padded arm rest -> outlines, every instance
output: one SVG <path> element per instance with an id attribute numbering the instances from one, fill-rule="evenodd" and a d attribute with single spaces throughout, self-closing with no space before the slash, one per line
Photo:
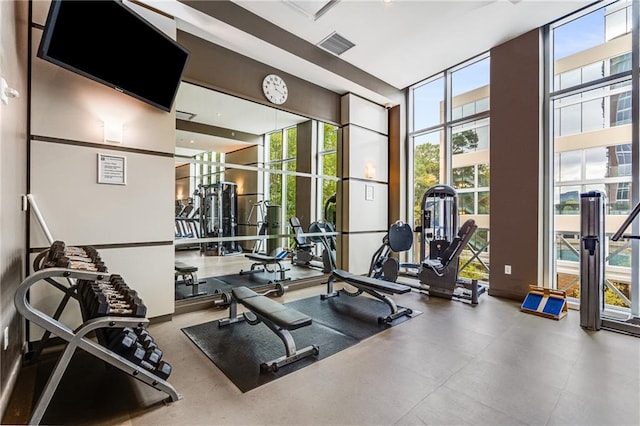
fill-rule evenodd
<path id="1" fill-rule="evenodd" d="M 358 275 L 339 269 L 334 269 L 333 274 L 336 278 L 349 283 L 357 287 L 364 287 L 393 294 L 402 294 L 410 292 L 411 288 L 408 286 L 388 281 Z"/>
<path id="2" fill-rule="evenodd" d="M 311 324 L 312 320 L 310 317 L 294 309 L 285 306 L 265 296 L 261 295 L 246 287 L 240 286 L 232 289 L 232 293 L 235 299 L 246 307 L 252 312 L 260 316 L 282 328 L 288 330 L 294 330 Z"/>

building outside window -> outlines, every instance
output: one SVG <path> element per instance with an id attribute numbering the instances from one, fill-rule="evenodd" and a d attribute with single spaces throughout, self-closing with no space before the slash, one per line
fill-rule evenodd
<path id="1" fill-rule="evenodd" d="M 328 179 L 327 177 L 337 177 L 337 155 L 338 127 L 326 123 L 318 122 L 318 152 L 317 157 L 318 161 L 318 165 L 317 169 L 322 177 L 318 178 L 318 194 L 320 194 L 320 198 L 317 204 L 318 210 L 323 209 L 316 212 L 316 217 L 321 218 L 325 221 L 332 223 L 335 229 L 336 221 L 336 206 L 335 202 L 329 202 L 330 198 L 336 194 L 337 188 L 337 181 L 334 179 Z"/>
<path id="2" fill-rule="evenodd" d="M 410 126 L 409 133 L 413 158 L 411 209 L 414 228 L 421 225 L 421 204 L 424 193 L 435 184 L 448 184 L 457 191 L 459 224 L 472 217 L 479 226 L 468 246 L 461 256 L 459 276 L 488 281 L 489 271 L 489 214 L 490 198 L 489 121 L 490 108 L 489 95 L 489 55 L 482 55 L 415 85 L 409 91 Z M 416 236 L 411 257 L 413 263 L 418 263 L 420 236 Z"/>
<path id="3" fill-rule="evenodd" d="M 580 298 L 579 267 L 580 237 L 580 194 L 594 190 L 602 191 L 606 196 L 605 232 L 609 237 L 617 230 L 632 209 L 632 184 L 637 186 L 638 176 L 632 176 L 632 120 L 631 89 L 632 85 L 631 64 L 631 1 L 616 1 L 565 19 L 550 26 L 553 85 L 550 89 L 552 144 L 553 208 L 553 287 L 567 291 L 568 297 Z M 605 300 L 608 305 L 631 309 L 631 244 L 627 241 L 609 242 L 605 271 Z"/>

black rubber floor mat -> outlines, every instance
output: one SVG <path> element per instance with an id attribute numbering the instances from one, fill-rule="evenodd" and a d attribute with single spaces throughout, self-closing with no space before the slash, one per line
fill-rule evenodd
<path id="1" fill-rule="evenodd" d="M 270 361 L 285 354 L 285 348 L 278 336 L 262 323 L 252 326 L 244 321 L 219 328 L 217 320 L 198 325 L 188 327 L 181 329 L 203 352 L 241 391 L 245 392 L 293 372 L 347 348 L 390 327 L 400 324 L 410 318 L 406 316 L 395 320 L 390 324 L 379 324 L 377 317 L 389 315 L 389 307 L 378 300 L 362 296 L 355 297 L 342 296 L 323 300 L 318 296 L 291 302 L 286 305 L 310 316 L 314 322 L 310 325 L 291 332 L 295 342 L 296 348 L 300 349 L 312 344 L 319 345 L 320 355 L 307 357 L 281 368 L 276 372 L 260 373 L 260 363 Z M 415 310 L 413 316 L 420 315 Z"/>

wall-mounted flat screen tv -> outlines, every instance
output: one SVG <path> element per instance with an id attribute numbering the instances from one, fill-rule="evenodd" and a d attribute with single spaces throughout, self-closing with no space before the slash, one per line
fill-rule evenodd
<path id="1" fill-rule="evenodd" d="M 187 50 L 119 1 L 115 0 L 88 1 L 68 0 L 52 0 L 37 55 L 43 59 L 106 85 L 166 111 L 171 110 L 189 55 Z"/>

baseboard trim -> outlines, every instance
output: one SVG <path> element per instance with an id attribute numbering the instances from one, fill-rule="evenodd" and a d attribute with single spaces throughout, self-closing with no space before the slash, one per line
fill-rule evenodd
<path id="1" fill-rule="evenodd" d="M 3 387 L 1 396 L 0 397 L 0 419 L 4 417 L 7 407 L 17 381 L 22 363 L 22 356 L 18 356 L 14 361 L 10 371 L 6 386 Z"/>

